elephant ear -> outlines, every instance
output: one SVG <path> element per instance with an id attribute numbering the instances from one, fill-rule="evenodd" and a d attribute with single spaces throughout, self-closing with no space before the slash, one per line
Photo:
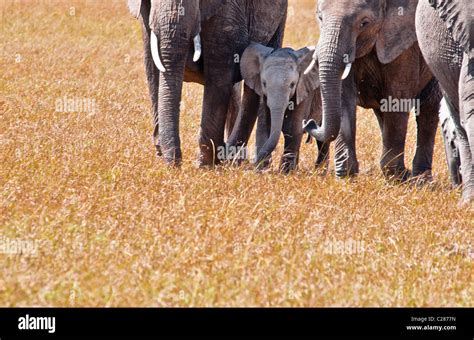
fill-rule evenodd
<path id="1" fill-rule="evenodd" d="M 128 0 L 128 7 L 130 12 L 134 17 L 138 19 L 140 15 L 142 3 L 142 0 Z"/>
<path id="2" fill-rule="evenodd" d="M 403 52 L 412 46 L 417 40 L 415 23 L 418 0 L 386 0 L 385 19 L 377 40 L 376 47 L 378 58 L 381 63 L 386 64 L 390 63 L 400 56 Z"/>
<path id="3" fill-rule="evenodd" d="M 199 0 L 200 9 L 201 15 L 201 21 L 205 21 L 210 19 L 212 17 L 217 14 L 220 9 L 226 4 L 228 0 Z"/>
<path id="4" fill-rule="evenodd" d="M 252 89 L 260 96 L 263 94 L 261 84 L 261 69 L 263 64 L 265 60 L 273 51 L 273 49 L 256 43 L 252 43 L 244 52 L 242 56 L 240 65 L 242 77 L 244 80 L 246 85 Z"/>
<path id="5" fill-rule="evenodd" d="M 446 22 L 448 28 L 452 34 L 455 41 L 459 43 L 466 52 L 469 53 L 474 49 L 474 25 L 473 21 L 474 11 L 474 2 L 471 0 L 429 0 L 430 3 L 436 10 L 441 19 Z"/>
<path id="6" fill-rule="evenodd" d="M 296 91 L 296 100 L 298 105 L 302 102 L 311 94 L 318 89 L 320 85 L 319 74 L 319 69 L 317 59 L 316 64 L 306 75 L 305 72 L 313 61 L 313 56 L 317 55 L 315 47 L 307 47 L 297 51 L 294 53 L 297 58 L 298 67 L 299 75 L 299 80 Z"/>

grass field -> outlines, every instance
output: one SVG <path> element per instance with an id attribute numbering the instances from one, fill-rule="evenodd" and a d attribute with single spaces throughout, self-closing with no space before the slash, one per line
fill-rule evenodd
<path id="1" fill-rule="evenodd" d="M 23 1 L 1 0 L 0 63 L 0 306 L 473 306 L 474 296 L 473 213 L 457 209 L 459 192 L 450 188 L 441 139 L 437 140 L 434 168 L 435 183 L 424 187 L 389 184 L 382 178 L 378 165 L 381 148 L 380 133 L 373 112 L 360 110 L 358 117 L 358 151 L 362 173 L 353 180 L 336 180 L 333 175 L 323 176 L 313 171 L 315 144 L 302 146 L 301 170 L 287 177 L 274 171 L 260 175 L 248 169 L 223 168 L 208 172 L 196 168 L 202 87 L 186 84 L 184 91 L 181 137 L 184 143 L 184 163 L 181 170 L 167 168 L 155 157 L 151 137 L 151 115 L 145 80 L 139 24 L 128 13 L 124 1 Z M 314 0 L 292 0 L 285 45 L 297 48 L 315 43 L 318 35 L 313 13 Z M 81 112 L 68 112 L 60 107 L 65 98 L 86 101 Z M 415 123 L 411 120 L 406 160 L 409 165 L 415 149 Z M 24 245 L 21 255 L 15 245 Z"/>

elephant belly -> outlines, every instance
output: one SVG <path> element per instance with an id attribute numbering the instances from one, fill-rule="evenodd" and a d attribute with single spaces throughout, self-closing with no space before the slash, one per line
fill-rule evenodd
<path id="1" fill-rule="evenodd" d="M 247 1 L 250 8 L 248 13 L 252 13 L 248 20 L 249 37 L 250 41 L 260 43 L 264 45 L 268 44 L 278 30 L 280 25 L 285 20 L 288 3 L 287 0 L 260 0 L 256 1 Z"/>
<path id="2" fill-rule="evenodd" d="M 203 51 L 204 59 L 203 68 L 206 81 L 221 86 L 225 86 L 231 83 L 236 83 L 242 80 L 240 73 L 240 57 L 251 42 L 255 42 L 267 45 L 273 41 L 283 25 L 287 10 L 287 0 L 235 0 L 228 2 L 222 12 L 203 24 L 201 34 L 203 42 Z"/>
<path id="3" fill-rule="evenodd" d="M 433 78 L 432 74 L 427 66 L 424 62 L 418 45 L 415 43 L 411 48 L 406 51 L 391 63 L 387 64 L 380 63 L 376 54 L 375 50 L 365 57 L 358 59 L 355 65 L 355 79 L 358 90 L 358 105 L 368 109 L 380 110 L 383 102 L 390 101 L 391 99 L 410 100 L 417 98 Z"/>
<path id="4" fill-rule="evenodd" d="M 371 52 L 368 56 L 357 59 L 354 64 L 354 75 L 358 93 L 358 105 L 366 109 L 379 109 L 381 100 L 383 96 L 383 80 L 381 76 L 381 69 L 375 52 Z"/>

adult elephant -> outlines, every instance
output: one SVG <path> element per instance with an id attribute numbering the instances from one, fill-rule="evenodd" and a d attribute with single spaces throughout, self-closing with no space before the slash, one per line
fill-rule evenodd
<path id="1" fill-rule="evenodd" d="M 461 176 L 463 181 L 463 202 L 473 201 L 474 195 L 474 2 L 467 0 L 420 0 L 417 12 L 416 26 L 420 47 L 428 64 L 439 81 L 444 91 L 450 114 L 455 126 L 457 144 L 460 149 Z M 447 145 L 448 162 L 452 163 L 456 161 L 450 149 L 454 148 Z M 450 172 L 456 177 L 455 169 Z"/>
<path id="2" fill-rule="evenodd" d="M 275 48 L 280 47 L 282 42 L 287 10 L 287 0 L 180 0 L 128 0 L 129 8 L 134 17 L 141 18 L 145 55 L 146 71 L 155 119 L 155 143 L 167 163 L 179 165 L 182 158 L 179 128 L 180 105 L 183 81 L 197 82 L 204 85 L 204 93 L 199 144 L 201 152 L 200 166 L 210 166 L 220 162 L 216 157 L 218 148 L 224 145 L 224 132 L 228 109 L 230 105 L 234 84 L 241 81 L 239 66 L 240 56 L 252 40 Z M 258 112 L 258 97 L 252 93 L 245 92 L 245 111 Z"/>
<path id="3" fill-rule="evenodd" d="M 413 163 L 412 175 L 430 177 L 435 137 L 438 123 L 438 113 L 441 96 L 437 82 L 423 60 L 417 42 L 415 28 L 415 14 L 418 0 L 319 0 L 318 5 L 318 19 L 321 31 L 317 52 L 314 57 L 313 65 L 319 64 L 319 73 L 322 97 L 323 117 L 321 127 L 310 121 L 305 129 L 320 142 L 328 143 L 336 139 L 336 175 L 347 176 L 358 172 L 359 165 L 357 160 L 355 144 L 356 120 L 356 104 L 375 111 L 382 133 L 383 147 L 381 166 L 386 176 L 406 179 L 410 173 L 405 169 L 404 155 L 409 113 L 414 105 L 417 109 L 417 118 L 418 133 L 416 154 Z"/>

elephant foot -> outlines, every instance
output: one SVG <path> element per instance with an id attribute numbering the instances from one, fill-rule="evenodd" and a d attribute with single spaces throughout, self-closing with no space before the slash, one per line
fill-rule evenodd
<path id="1" fill-rule="evenodd" d="M 471 197 L 466 199 L 462 198 L 459 203 L 458 206 L 459 209 L 466 210 L 466 209 L 469 211 L 474 212 L 474 198 Z"/>
<path id="2" fill-rule="evenodd" d="M 201 145 L 201 152 L 199 160 L 199 167 L 204 169 L 209 168 L 213 168 L 221 163 L 219 159 L 219 155 L 214 148 L 215 147 L 210 147 L 206 145 Z"/>
<path id="3" fill-rule="evenodd" d="M 165 159 L 164 157 L 165 164 L 171 167 L 173 167 L 180 168 L 182 164 L 182 159 Z"/>
<path id="4" fill-rule="evenodd" d="M 173 149 L 164 150 L 160 147 L 161 156 L 160 156 L 167 165 L 173 167 L 180 167 L 182 164 L 182 156 L 181 151 L 182 150 L 173 148 Z"/>
<path id="5" fill-rule="evenodd" d="M 320 171 L 322 175 L 326 175 L 329 171 L 329 158 L 330 160 L 329 153 L 329 147 L 326 146 L 322 143 L 318 142 L 318 145 L 319 153 L 315 163 L 315 170 Z"/>
<path id="6" fill-rule="evenodd" d="M 254 166 L 255 164 L 255 170 L 258 172 L 263 172 L 267 171 L 270 167 L 272 162 L 272 157 L 258 161 L 255 161 Z"/>
<path id="7" fill-rule="evenodd" d="M 411 177 L 411 172 L 407 169 L 404 167 L 383 167 L 382 170 L 384 175 L 387 180 L 403 183 L 407 182 Z"/>
<path id="8" fill-rule="evenodd" d="M 321 162 L 319 159 L 315 162 L 315 170 L 319 172 L 322 176 L 326 176 L 329 172 L 329 159 L 327 159 Z"/>
<path id="9" fill-rule="evenodd" d="M 334 160 L 335 167 L 335 171 L 336 177 L 341 178 L 351 177 L 357 175 L 359 172 L 359 164 L 356 156 L 355 149 L 351 147 L 342 147 L 337 141 L 336 145 L 335 162 Z M 329 151 L 327 154 L 329 155 Z"/>
<path id="10" fill-rule="evenodd" d="M 432 170 L 427 170 L 422 172 L 414 171 L 413 170 L 412 177 L 413 178 L 417 180 L 424 181 L 425 183 L 429 183 L 433 182 L 433 173 L 430 171 Z"/>
<path id="11" fill-rule="evenodd" d="M 412 170 L 412 177 L 417 177 L 426 175 L 430 175 L 432 174 L 431 167 L 420 167 L 414 166 Z"/>
<path id="12" fill-rule="evenodd" d="M 320 168 L 329 166 L 329 157 L 327 156 L 321 155 L 320 154 L 315 162 L 315 166 L 316 168 Z"/>
<path id="13" fill-rule="evenodd" d="M 288 174 L 291 172 L 296 170 L 297 166 L 296 160 L 292 159 L 283 159 L 280 165 L 280 172 L 284 174 Z"/>
<path id="14" fill-rule="evenodd" d="M 359 173 L 359 165 L 358 161 L 350 161 L 344 162 L 340 164 L 336 161 L 335 173 L 337 178 L 343 178 L 355 176 Z"/>
<path id="15" fill-rule="evenodd" d="M 432 184 L 434 181 L 433 177 L 432 172 L 431 170 L 427 170 L 421 173 L 418 170 L 417 172 L 413 171 L 410 181 L 413 181 L 416 185 L 421 186 Z"/>
<path id="16" fill-rule="evenodd" d="M 471 211 L 474 211 L 474 189 L 472 188 L 467 188 L 469 189 L 464 189 L 463 192 L 462 197 L 458 205 L 460 207 L 458 208 L 467 209 Z"/>
<path id="17" fill-rule="evenodd" d="M 223 146 L 218 148 L 218 152 L 217 157 L 219 162 L 224 164 L 238 167 L 242 165 L 243 163 L 248 161 L 248 154 L 246 146 L 234 146 L 226 144 Z"/>
<path id="18" fill-rule="evenodd" d="M 235 159 L 231 160 L 227 160 L 226 163 L 226 164 L 236 168 L 242 167 L 244 164 L 248 163 L 248 160 L 240 159 Z"/>
<path id="19" fill-rule="evenodd" d="M 252 163 L 249 159 L 242 159 L 238 158 L 240 159 L 227 160 L 226 162 L 223 162 L 224 165 L 235 168 L 253 168 Z"/>
<path id="20" fill-rule="evenodd" d="M 157 157 L 161 158 L 163 155 L 163 151 L 162 153 L 161 146 L 159 145 L 155 145 L 156 155 Z"/>

